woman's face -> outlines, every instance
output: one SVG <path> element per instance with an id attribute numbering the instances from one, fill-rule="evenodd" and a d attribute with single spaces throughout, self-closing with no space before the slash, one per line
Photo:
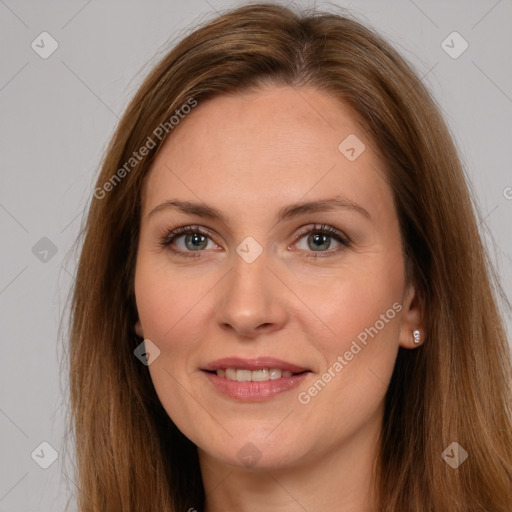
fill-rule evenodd
<path id="1" fill-rule="evenodd" d="M 358 126 L 349 108 L 314 88 L 268 87 L 257 92 L 215 98 L 201 103 L 179 124 L 161 149 L 145 182 L 134 290 L 139 316 L 137 332 L 161 351 L 148 368 L 161 403 L 178 428 L 199 447 L 201 456 L 238 466 L 276 468 L 308 463 L 349 446 L 355 455 L 374 443 L 379 432 L 385 396 L 399 346 L 413 348 L 412 330 L 420 326 L 413 287 L 406 286 L 399 226 L 390 189 L 374 146 Z M 191 227 L 189 232 L 172 234 L 181 227 Z"/>

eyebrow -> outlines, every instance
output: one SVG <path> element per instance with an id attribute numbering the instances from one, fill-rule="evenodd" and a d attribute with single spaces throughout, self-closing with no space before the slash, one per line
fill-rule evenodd
<path id="1" fill-rule="evenodd" d="M 348 209 L 360 213 L 371 221 L 371 217 L 367 210 L 360 205 L 346 198 L 336 196 L 331 198 L 314 201 L 294 203 L 280 209 L 277 216 L 277 222 L 293 218 L 305 214 L 309 213 L 328 212 L 337 209 Z M 171 199 L 163 202 L 152 209 L 148 214 L 149 217 L 160 211 L 171 208 L 179 210 L 184 213 L 193 214 L 202 217 L 217 220 L 227 225 L 229 224 L 223 213 L 219 210 L 211 206 L 204 204 Z"/>

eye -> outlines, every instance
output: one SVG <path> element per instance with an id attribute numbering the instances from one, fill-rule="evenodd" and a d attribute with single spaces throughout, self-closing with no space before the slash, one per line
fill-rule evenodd
<path id="1" fill-rule="evenodd" d="M 160 242 L 160 246 L 164 248 L 169 248 L 174 252 L 186 256 L 198 257 L 201 254 L 190 254 L 195 252 L 198 253 L 204 249 L 217 247 L 211 238 L 208 231 L 198 226 L 184 226 L 176 229 L 165 235 Z M 210 241 L 215 247 L 207 247 Z M 171 247 L 174 243 L 177 247 L 177 250 Z"/>
<path id="2" fill-rule="evenodd" d="M 342 248 L 350 246 L 350 240 L 338 230 L 331 226 L 322 224 L 304 227 L 299 234 L 299 241 L 306 240 L 306 248 L 298 248 L 302 251 L 306 252 L 306 257 L 323 257 L 330 256 L 339 252 Z M 218 247 L 212 239 L 209 231 L 199 226 L 184 226 L 175 229 L 165 235 L 158 244 L 162 247 L 168 248 L 173 252 L 188 257 L 199 257 L 201 252 L 207 249 L 214 249 Z M 338 249 L 331 249 L 333 239 L 338 246 Z"/>
<path id="3" fill-rule="evenodd" d="M 328 225 L 314 225 L 313 227 L 309 226 L 305 228 L 300 235 L 299 241 L 305 239 L 306 247 L 299 248 L 312 254 L 306 254 L 306 257 L 326 257 L 338 252 L 344 248 L 350 246 L 350 240 L 338 230 Z M 338 249 L 331 249 L 333 239 L 337 245 L 338 243 Z M 324 253 L 322 254 L 313 254 L 315 253 Z"/>

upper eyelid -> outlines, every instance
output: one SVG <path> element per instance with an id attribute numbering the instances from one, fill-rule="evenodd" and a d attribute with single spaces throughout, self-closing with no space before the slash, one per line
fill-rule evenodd
<path id="1" fill-rule="evenodd" d="M 343 231 L 327 223 L 309 223 L 301 226 L 296 230 L 298 234 L 311 230 L 315 230 L 319 231 L 324 230 L 329 230 L 334 231 L 340 234 L 344 234 Z M 184 230 L 192 231 L 195 230 L 202 233 L 207 234 L 215 234 L 214 230 L 198 224 L 186 224 L 167 231 L 168 234 L 174 233 L 181 234 L 180 232 Z"/>
<path id="2" fill-rule="evenodd" d="M 299 227 L 294 236 L 297 240 L 292 243 L 294 243 L 305 235 L 313 231 L 324 232 L 333 238 L 337 236 L 347 243 L 351 243 L 350 237 L 345 234 L 345 232 L 326 223 L 310 223 Z M 195 224 L 194 224 L 180 226 L 167 232 L 167 234 L 162 238 L 172 240 L 168 243 L 172 243 L 176 239 L 190 232 L 198 232 L 209 237 L 215 243 L 217 243 L 215 239 L 215 232 L 203 226 Z"/>

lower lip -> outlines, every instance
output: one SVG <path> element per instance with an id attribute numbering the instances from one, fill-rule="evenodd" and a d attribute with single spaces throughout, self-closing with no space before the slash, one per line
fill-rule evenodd
<path id="1" fill-rule="evenodd" d="M 267 400 L 296 387 L 303 381 L 309 372 L 305 372 L 288 377 L 282 377 L 278 379 L 259 382 L 240 382 L 221 377 L 220 378 L 216 373 L 203 372 L 216 389 L 225 395 L 233 399 L 249 402 L 255 402 Z"/>

